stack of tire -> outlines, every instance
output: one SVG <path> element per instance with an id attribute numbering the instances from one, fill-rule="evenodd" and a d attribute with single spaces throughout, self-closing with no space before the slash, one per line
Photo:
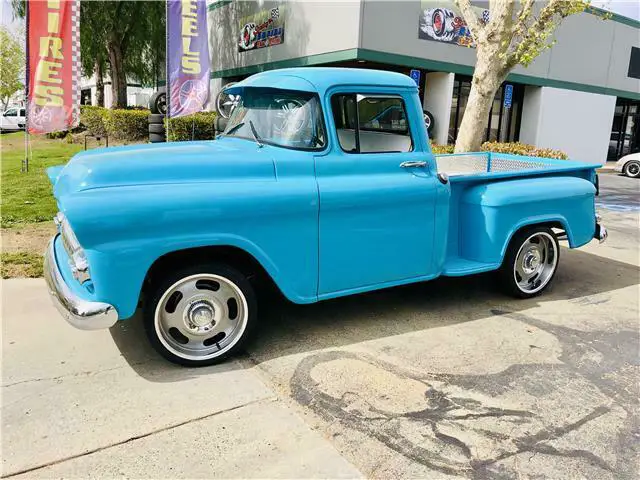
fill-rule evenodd
<path id="1" fill-rule="evenodd" d="M 158 113 L 153 113 L 148 116 L 148 120 L 149 138 L 150 143 L 157 143 L 166 142 L 166 135 L 164 123 L 165 115 Z"/>
<path id="2" fill-rule="evenodd" d="M 166 134 L 164 125 L 164 121 L 166 112 L 166 91 L 160 90 L 153 94 L 150 99 L 149 106 L 151 113 L 148 118 L 149 130 L 149 141 L 152 143 L 157 143 L 166 142 Z"/>

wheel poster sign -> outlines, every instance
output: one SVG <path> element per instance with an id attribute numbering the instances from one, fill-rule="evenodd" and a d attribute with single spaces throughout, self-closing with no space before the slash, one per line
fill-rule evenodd
<path id="1" fill-rule="evenodd" d="M 284 43 L 284 33 L 285 29 L 284 20 L 284 6 L 277 7 L 263 10 L 247 16 L 240 19 L 238 42 L 238 52 L 244 52 L 269 47 Z"/>
<path id="2" fill-rule="evenodd" d="M 442 1 L 422 0 L 419 21 L 418 35 L 420 39 L 434 41 L 463 46 L 471 47 L 475 46 L 469 29 L 462 15 L 455 5 L 453 1 Z M 477 7 L 473 7 L 477 14 L 480 22 L 486 24 L 489 20 L 489 10 Z"/>

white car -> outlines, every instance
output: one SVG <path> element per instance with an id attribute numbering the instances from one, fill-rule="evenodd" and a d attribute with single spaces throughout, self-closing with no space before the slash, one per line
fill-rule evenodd
<path id="1" fill-rule="evenodd" d="M 624 156 L 617 161 L 615 168 L 614 167 L 615 172 L 622 173 L 627 176 L 633 178 L 640 178 L 640 152 L 634 153 Z"/>
<path id="2" fill-rule="evenodd" d="M 16 107 L 12 107 L 3 112 L 0 117 L 0 131 L 17 131 L 24 130 L 26 120 L 25 119 L 25 108 Z"/>

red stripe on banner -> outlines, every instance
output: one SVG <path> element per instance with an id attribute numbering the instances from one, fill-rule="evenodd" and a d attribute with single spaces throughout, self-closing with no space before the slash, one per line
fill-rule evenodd
<path id="1" fill-rule="evenodd" d="M 29 21 L 27 34 L 28 48 L 28 129 L 30 133 L 45 133 L 69 129 L 75 126 L 76 117 L 74 113 L 74 88 L 79 88 L 74 83 L 74 76 L 80 73 L 74 71 L 74 55 L 72 27 L 79 28 L 77 15 L 73 15 L 74 1 L 60 0 L 29 0 L 27 4 Z"/>

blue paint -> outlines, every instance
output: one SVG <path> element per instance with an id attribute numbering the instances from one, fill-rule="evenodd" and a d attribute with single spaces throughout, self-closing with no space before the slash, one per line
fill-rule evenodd
<path id="1" fill-rule="evenodd" d="M 504 103 L 504 108 L 508 109 L 512 107 L 513 87 L 514 86 L 510 84 L 506 84 L 508 85 L 505 85 L 504 94 L 504 98 L 503 105 Z"/>
<path id="2" fill-rule="evenodd" d="M 560 222 L 567 230 L 572 248 L 589 241 L 594 234 L 594 183 L 596 165 L 525 157 L 501 156 L 526 162 L 545 162 L 547 169 L 533 168 L 522 171 L 488 172 L 451 178 L 445 185 L 437 179 L 436 162 L 429 145 L 416 84 L 410 77 L 396 73 L 352 69 L 308 68 L 272 71 L 254 75 L 230 88 L 236 93 L 255 86 L 299 90 L 318 94 L 327 134 L 326 147 L 321 151 L 304 151 L 265 145 L 262 149 L 251 139 L 225 137 L 212 141 L 143 145 L 98 149 L 76 155 L 63 169 L 53 168 L 48 171 L 60 210 L 64 212 L 87 254 L 94 292 L 79 285 L 68 270 L 66 253 L 57 242 L 56 253 L 65 280 L 78 296 L 115 305 L 122 319 L 134 314 L 147 271 L 159 257 L 173 252 L 201 246 L 231 246 L 244 250 L 261 264 L 288 299 L 299 304 L 396 285 L 431 279 L 441 275 L 465 275 L 499 268 L 510 237 L 522 226 L 543 222 Z M 332 93 L 394 94 L 404 99 L 414 149 L 408 153 L 348 154 L 340 149 L 331 111 Z M 427 161 L 425 168 L 399 168 L 403 161 Z"/>
<path id="3" fill-rule="evenodd" d="M 411 69 L 413 70 L 410 70 L 410 76 L 414 81 L 419 88 L 420 85 L 421 74 L 420 70 L 415 69 Z"/>

